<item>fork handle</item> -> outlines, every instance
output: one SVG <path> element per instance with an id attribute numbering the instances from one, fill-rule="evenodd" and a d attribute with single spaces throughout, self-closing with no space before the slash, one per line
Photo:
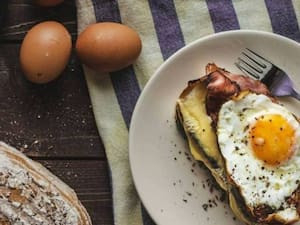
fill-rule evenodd
<path id="1" fill-rule="evenodd" d="M 297 91 L 293 89 L 292 94 L 291 92 L 291 96 L 295 98 L 300 101 L 300 95 Z"/>

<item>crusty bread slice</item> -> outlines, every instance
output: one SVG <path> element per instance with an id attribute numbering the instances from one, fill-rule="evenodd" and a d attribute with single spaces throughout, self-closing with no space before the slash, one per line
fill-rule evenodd
<path id="1" fill-rule="evenodd" d="M 20 152 L 4 143 L 0 141 L 0 224 L 5 224 L 13 225 L 18 221 L 24 224 L 50 224 L 79 225 L 92 225 L 91 221 L 87 212 L 78 199 L 74 191 L 67 185 L 40 164 L 30 159 Z"/>

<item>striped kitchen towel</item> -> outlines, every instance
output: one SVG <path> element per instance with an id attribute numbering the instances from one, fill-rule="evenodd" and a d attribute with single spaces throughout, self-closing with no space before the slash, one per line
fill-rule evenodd
<path id="1" fill-rule="evenodd" d="M 142 53 L 134 65 L 120 71 L 109 74 L 99 74 L 84 67 L 84 69 L 98 129 L 104 143 L 111 173 L 114 210 L 114 220 L 116 225 L 147 225 L 153 223 L 143 208 L 135 191 L 130 172 L 128 156 L 128 130 L 133 110 L 140 93 L 155 70 L 170 56 L 185 45 L 195 40 L 211 33 L 236 29 L 253 29 L 274 32 L 288 37 L 300 42 L 300 34 L 298 22 L 300 18 L 300 0 L 193 0 L 77 0 L 78 22 L 78 34 L 89 24 L 97 22 L 110 21 L 120 22 L 129 26 L 136 30 L 140 35 L 143 45 Z"/>

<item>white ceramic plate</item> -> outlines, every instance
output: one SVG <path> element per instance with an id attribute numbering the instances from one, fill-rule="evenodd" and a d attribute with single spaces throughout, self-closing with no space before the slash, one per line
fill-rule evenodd
<path id="1" fill-rule="evenodd" d="M 133 116 L 130 129 L 130 161 L 133 178 L 140 198 L 151 216 L 158 225 L 201 225 L 220 224 L 224 225 L 243 224 L 235 219 L 227 204 L 219 201 L 219 192 L 215 190 L 211 193 L 207 184 L 211 179 L 204 170 L 194 163 L 190 158 L 187 146 L 184 140 L 177 131 L 174 118 L 175 103 L 182 90 L 186 87 L 187 81 L 198 78 L 204 74 L 205 65 L 209 62 L 215 62 L 218 66 L 223 67 L 232 72 L 241 73 L 233 64 L 243 49 L 247 47 L 254 50 L 269 59 L 290 74 L 298 90 L 300 86 L 300 47 L 298 43 L 283 37 L 269 33 L 243 30 L 245 31 L 233 31 L 216 34 L 198 40 L 180 50 L 165 62 L 157 71 L 148 83 L 141 95 L 136 106 Z M 296 114 L 300 116 L 300 103 L 290 98 L 286 98 L 281 101 Z M 207 210 L 202 209 L 208 204 Z"/>

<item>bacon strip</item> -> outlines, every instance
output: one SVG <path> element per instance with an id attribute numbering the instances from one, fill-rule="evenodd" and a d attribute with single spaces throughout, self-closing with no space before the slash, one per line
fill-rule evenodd
<path id="1" fill-rule="evenodd" d="M 200 79 L 205 84 L 207 88 L 206 107 L 207 112 L 210 117 L 212 118 L 214 127 L 215 127 L 217 120 L 217 116 L 219 111 L 222 104 L 227 101 L 230 97 L 239 93 L 240 91 L 239 87 L 236 83 L 231 81 L 228 77 L 218 71 L 215 71 L 205 76 Z"/>
<path id="2" fill-rule="evenodd" d="M 261 82 L 257 80 L 255 80 L 250 77 L 245 76 L 241 75 L 232 74 L 227 72 L 224 72 L 225 76 L 229 78 L 231 81 L 235 81 L 239 86 L 241 90 L 241 91 L 248 90 L 255 93 L 260 94 L 268 95 L 270 96 L 271 94 L 266 86 Z"/>
<path id="3" fill-rule="evenodd" d="M 238 85 L 234 82 L 233 82 L 226 76 L 218 71 L 216 71 L 209 74 L 201 79 L 206 85 L 208 90 L 208 93 L 212 96 L 220 97 L 223 98 L 227 98 L 238 93 L 239 93 L 240 89 Z"/>
<path id="4" fill-rule="evenodd" d="M 225 70 L 218 67 L 215 64 L 211 63 L 206 66 L 206 71 L 207 75 L 201 78 L 200 81 L 204 83 L 207 87 L 206 108 L 208 114 L 212 119 L 214 128 L 217 123 L 218 113 L 223 103 L 230 99 L 232 97 L 238 95 L 242 91 L 250 91 L 254 93 L 267 95 L 271 97 L 271 95 L 268 89 L 264 84 L 259 81 L 246 76 L 233 74 Z"/>

